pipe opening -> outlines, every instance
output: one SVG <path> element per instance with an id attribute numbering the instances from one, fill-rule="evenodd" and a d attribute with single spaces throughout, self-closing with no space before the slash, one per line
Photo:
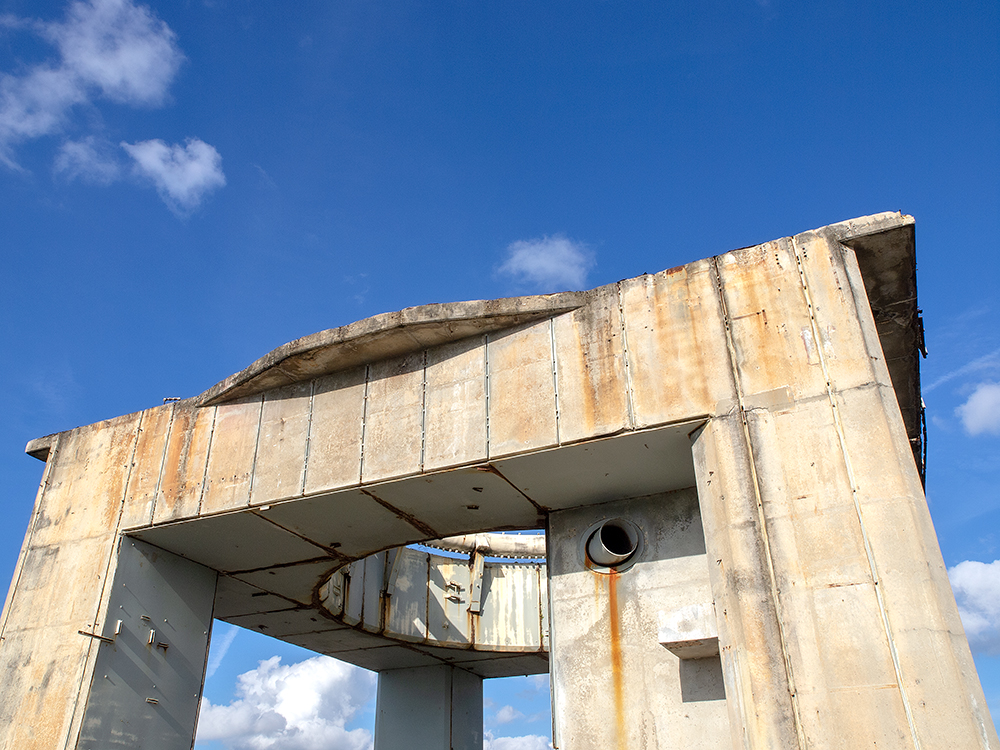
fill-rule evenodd
<path id="1" fill-rule="evenodd" d="M 618 567 L 625 564 L 635 556 L 640 544 L 640 532 L 635 525 L 623 519 L 610 519 L 600 524 L 591 534 L 586 543 L 586 556 L 593 565 L 600 567 Z"/>

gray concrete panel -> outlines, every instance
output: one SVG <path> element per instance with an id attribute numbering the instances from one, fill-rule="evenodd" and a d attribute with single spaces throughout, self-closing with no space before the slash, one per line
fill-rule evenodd
<path id="1" fill-rule="evenodd" d="M 138 541 L 123 538 L 105 624 L 100 640 L 93 680 L 86 701 L 86 709 L 77 749 L 82 750 L 106 750 L 110 748 L 141 748 L 145 750 L 186 750 L 192 746 L 206 662 L 216 583 L 216 572 Z"/>

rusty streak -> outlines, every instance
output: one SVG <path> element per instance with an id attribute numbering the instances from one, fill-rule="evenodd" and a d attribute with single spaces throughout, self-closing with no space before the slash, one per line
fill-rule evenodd
<path id="1" fill-rule="evenodd" d="M 610 649 L 612 673 L 616 729 L 616 745 L 619 750 L 626 750 L 627 744 L 624 709 L 624 680 L 621 646 L 620 624 L 617 591 L 618 572 L 613 568 L 607 576 L 608 584 L 610 636 Z"/>
<path id="2" fill-rule="evenodd" d="M 537 510 L 540 515 L 547 513 L 548 509 L 536 502 L 500 472 L 496 467 L 489 463 L 485 464 L 486 465 L 475 467 L 480 471 L 491 473 L 499 477 L 514 489 L 521 495 Z"/>

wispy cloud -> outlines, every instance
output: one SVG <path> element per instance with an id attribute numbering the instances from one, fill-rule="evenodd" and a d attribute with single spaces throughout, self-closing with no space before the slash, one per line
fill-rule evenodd
<path id="1" fill-rule="evenodd" d="M 970 373 L 988 370 L 1000 370 L 1000 349 L 995 350 L 976 359 L 937 378 L 928 385 L 922 388 L 922 392 L 926 394 L 944 384 L 954 379 Z"/>
<path id="2" fill-rule="evenodd" d="M 71 3 L 62 22 L 47 22 L 3 16 L 0 26 L 16 31 L 31 31 L 54 46 L 54 57 L 16 74 L 0 73 L 0 163 L 23 172 L 15 157 L 16 147 L 30 140 L 57 135 L 83 127 L 73 116 L 102 100 L 135 107 L 159 107 L 167 102 L 171 85 L 184 59 L 174 32 L 148 8 L 128 0 L 84 0 Z M 208 193 L 226 185 L 218 150 L 195 137 L 182 144 L 169 145 L 157 139 L 120 144 L 134 161 L 133 173 L 151 181 L 168 207 L 179 215 L 187 215 L 197 208 Z M 53 172 L 69 181 L 77 180 L 106 186 L 124 176 L 123 156 L 108 140 L 93 133 L 63 142 L 56 153 Z"/>
<path id="3" fill-rule="evenodd" d="M 238 626 L 230 625 L 228 631 L 217 641 L 213 640 L 210 657 L 207 665 L 206 674 L 206 679 L 212 677 L 218 669 L 225 657 L 240 629 Z"/>
<path id="4" fill-rule="evenodd" d="M 259 667 L 238 677 L 235 700 L 227 705 L 215 705 L 203 698 L 197 733 L 198 741 L 216 740 L 230 750 L 366 750 L 371 747 L 371 733 L 363 729 L 346 730 L 346 724 L 374 694 L 375 674 L 328 657 L 319 656 L 292 665 L 282 665 L 278 656 L 259 663 Z"/>
<path id="5" fill-rule="evenodd" d="M 121 166 L 112 145 L 93 136 L 89 136 L 77 141 L 65 141 L 58 150 L 54 164 L 54 172 L 70 181 L 77 180 L 98 185 L 108 185 L 120 178 Z"/>
<path id="6" fill-rule="evenodd" d="M 122 143 L 121 145 L 135 162 L 134 169 L 137 174 L 151 181 L 166 204 L 177 214 L 184 215 L 196 209 L 207 194 L 225 185 L 226 181 L 221 165 L 221 156 L 215 148 L 197 138 L 189 138 L 183 146 L 178 144 L 169 145 L 158 139 L 138 142 L 134 144 Z"/>
<path id="7" fill-rule="evenodd" d="M 146 7 L 136 5 L 129 0 L 92 0 L 71 3 L 63 22 L 26 21 L 7 17 L 5 26 L 15 29 L 30 29 L 53 45 L 59 57 L 36 65 L 18 75 L 0 74 L 0 162 L 19 170 L 12 149 L 20 142 L 60 132 L 67 123 L 72 108 L 100 98 L 134 106 L 157 106 L 164 102 L 170 85 L 184 57 L 177 46 L 175 34 Z"/>
<path id="8" fill-rule="evenodd" d="M 562 289 L 582 289 L 586 287 L 587 272 L 593 267 L 595 260 L 593 252 L 584 244 L 560 234 L 533 239 L 516 241 L 507 246 L 505 259 L 498 269 L 500 274 L 510 276 L 519 282 L 543 291 L 554 291 Z"/>
<path id="9" fill-rule="evenodd" d="M 1000 435 L 1000 383 L 985 382 L 978 384 L 966 402 L 955 410 L 961 420 L 965 429 L 969 434 L 974 436 L 986 433 Z"/>
<path id="10" fill-rule="evenodd" d="M 990 563 L 974 561 L 963 561 L 948 570 L 950 581 L 955 594 L 966 633 L 973 651 L 995 655 L 1000 654 L 1000 559 Z"/>

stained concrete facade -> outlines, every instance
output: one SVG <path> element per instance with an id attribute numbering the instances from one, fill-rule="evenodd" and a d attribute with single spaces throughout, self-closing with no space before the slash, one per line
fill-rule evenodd
<path id="1" fill-rule="evenodd" d="M 481 747 L 475 692 L 482 678 L 552 670 L 555 743 L 560 748 L 1000 748 L 967 644 L 922 491 L 918 351 L 922 345 L 916 298 L 913 219 L 880 213 L 585 292 L 411 308 L 309 336 L 280 348 L 199 396 L 31 441 L 26 451 L 46 462 L 38 497 L 0 623 L 0 746 L 9 748 L 190 747 L 201 684 L 212 617 L 255 629 L 382 673 L 375 747 L 398 747 L 412 685 L 424 685 L 440 706 L 427 747 Z M 396 561 L 422 562 L 397 548 L 417 542 L 493 530 L 546 528 L 549 559 L 537 586 L 497 584 L 473 612 L 477 555 L 470 557 L 467 580 L 427 558 L 426 581 L 402 591 Z M 610 521 L 636 532 L 627 564 L 594 566 L 588 541 Z M 488 606 L 505 613 L 490 638 L 476 636 Z"/>

